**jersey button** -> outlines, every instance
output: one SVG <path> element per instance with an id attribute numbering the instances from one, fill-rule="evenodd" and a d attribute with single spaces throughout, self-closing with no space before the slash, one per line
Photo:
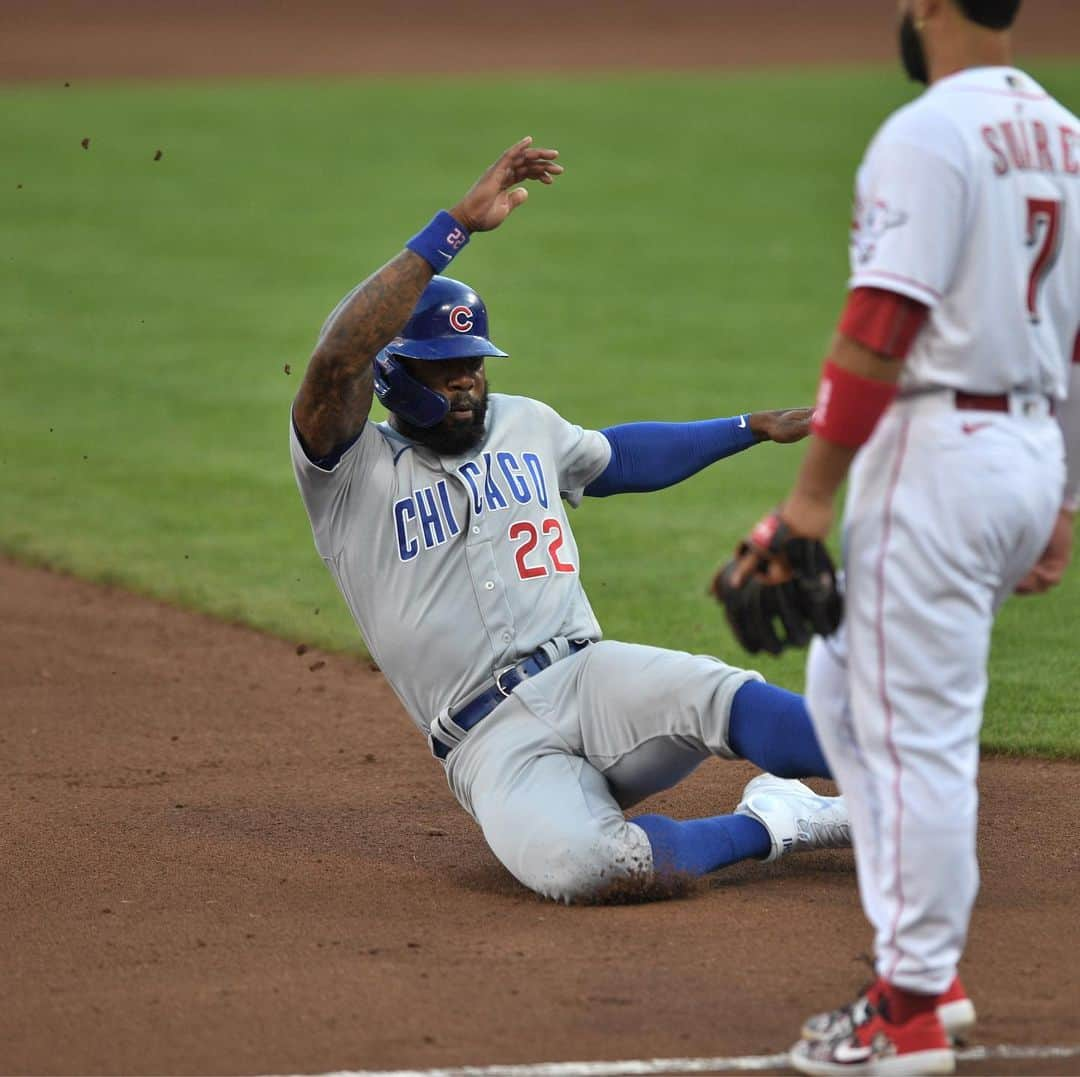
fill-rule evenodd
<path id="1" fill-rule="evenodd" d="M 509 643 L 512 639 L 512 632 L 507 631 L 502 634 L 502 639 L 504 643 Z"/>
<path id="2" fill-rule="evenodd" d="M 489 580 L 485 582 L 484 586 L 486 590 L 493 590 L 495 586 L 494 582 Z"/>
<path id="3" fill-rule="evenodd" d="M 472 531 L 473 534 L 475 535 L 480 533 L 480 527 L 478 526 L 473 526 Z"/>

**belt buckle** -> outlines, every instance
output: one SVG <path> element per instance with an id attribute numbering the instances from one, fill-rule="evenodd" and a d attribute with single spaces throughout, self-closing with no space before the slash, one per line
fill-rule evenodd
<path id="1" fill-rule="evenodd" d="M 494 677 L 494 684 L 498 691 L 504 698 L 508 698 L 513 690 L 503 686 L 502 681 L 503 676 L 515 669 L 517 664 L 512 663 L 495 672 Z"/>

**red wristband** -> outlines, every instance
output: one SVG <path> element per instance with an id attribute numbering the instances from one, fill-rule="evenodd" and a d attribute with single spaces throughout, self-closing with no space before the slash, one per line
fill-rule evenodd
<path id="1" fill-rule="evenodd" d="M 847 448 L 858 448 L 869 438 L 881 415 L 896 396 L 898 389 L 897 384 L 861 377 L 827 359 L 823 367 L 812 424 L 813 433 L 827 441 Z"/>

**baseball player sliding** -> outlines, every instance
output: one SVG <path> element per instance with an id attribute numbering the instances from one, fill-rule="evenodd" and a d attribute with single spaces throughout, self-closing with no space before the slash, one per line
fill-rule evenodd
<path id="1" fill-rule="evenodd" d="M 752 649 L 778 645 L 777 635 L 758 630 L 763 610 L 781 610 L 794 644 L 818 630 L 808 662 L 808 704 L 826 755 L 849 805 L 862 904 L 875 930 L 877 980 L 855 1004 L 809 1019 L 790 1061 L 807 1074 L 952 1074 L 956 1060 L 948 1036 L 971 1027 L 975 1011 L 956 976 L 978 883 L 976 839 L 978 743 L 993 615 L 1011 592 L 1041 592 L 1058 581 L 1068 562 L 1080 484 L 1080 122 L 1010 61 L 1009 34 L 1020 0 L 901 0 L 900 43 L 904 67 L 930 89 L 891 117 L 873 139 L 858 173 L 849 299 L 822 374 L 811 445 L 791 495 L 753 534 L 715 581 L 740 638 Z M 843 532 L 846 591 L 843 624 L 831 565 L 821 543 L 830 528 L 834 496 L 851 465 Z"/>
<path id="2" fill-rule="evenodd" d="M 488 393 L 486 359 L 505 355 L 490 340 L 486 308 L 474 291 L 441 272 L 476 233 L 495 229 L 528 197 L 522 180 L 551 184 L 563 171 L 554 150 L 535 148 L 527 137 L 503 153 L 451 212 L 440 212 L 401 252 L 346 296 L 326 322 L 293 406 L 290 453 L 318 549 L 344 597 L 373 656 L 444 767 L 454 796 L 478 823 L 495 855 L 525 886 L 556 900 L 592 899 L 614 885 L 677 873 L 704 874 L 748 857 L 769 860 L 800 850 L 849 844 L 844 800 L 818 796 L 794 778 L 829 774 L 801 698 L 714 658 L 604 640 L 581 584 L 579 554 L 563 502 L 666 487 L 762 440 L 797 442 L 809 431 L 810 408 L 687 423 L 639 423 L 595 431 L 575 426 L 535 399 Z M 709 756 L 750 759 L 768 773 L 751 780 L 734 814 L 684 822 L 651 815 L 628 821 L 623 810 L 681 780 Z M 373 394 L 389 409 L 389 422 L 368 420 Z"/>

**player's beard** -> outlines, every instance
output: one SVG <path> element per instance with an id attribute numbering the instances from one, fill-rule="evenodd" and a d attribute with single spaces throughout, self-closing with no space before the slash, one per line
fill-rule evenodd
<path id="1" fill-rule="evenodd" d="M 488 404 L 488 385 L 485 384 L 483 395 L 477 402 L 463 394 L 459 399 L 450 399 L 451 409 L 456 404 L 468 401 L 472 408 L 471 420 L 455 420 L 448 415 L 433 427 L 418 427 L 396 414 L 396 428 L 408 438 L 441 455 L 459 455 L 467 452 L 479 444 L 484 435 L 486 415 Z"/>
<path id="2" fill-rule="evenodd" d="M 913 15 L 909 12 L 902 17 L 899 26 L 899 46 L 902 64 L 907 75 L 914 81 L 929 85 L 929 74 L 925 51 L 921 35 L 916 27 Z"/>

